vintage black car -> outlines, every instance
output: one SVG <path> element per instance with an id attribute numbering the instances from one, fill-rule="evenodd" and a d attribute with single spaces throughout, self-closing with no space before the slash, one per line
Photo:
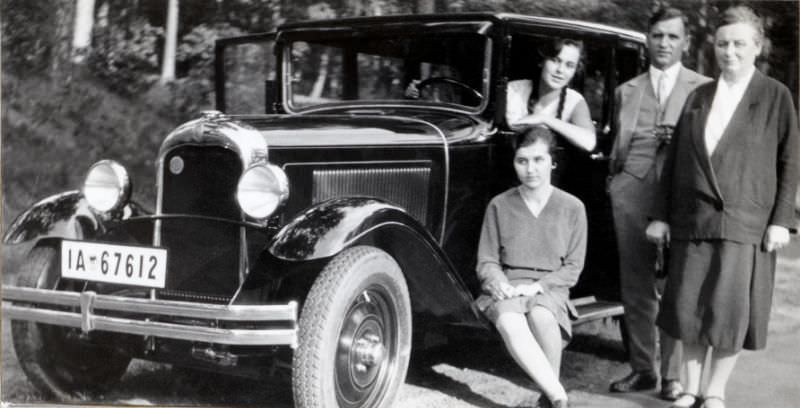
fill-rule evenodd
<path id="1" fill-rule="evenodd" d="M 587 266 L 574 292 L 581 314 L 578 322 L 619 314 L 615 249 L 605 185 L 614 86 L 642 71 L 645 61 L 643 34 L 586 22 L 505 14 L 471 14 L 375 17 L 287 24 L 273 33 L 225 39 L 216 44 L 216 109 L 184 124 L 165 137 L 157 154 L 156 201 L 153 212 L 132 199 L 128 172 L 117 162 L 103 159 L 90 167 L 82 189 L 46 198 L 18 216 L 5 233 L 6 245 L 34 242 L 14 286 L 3 286 L 3 316 L 12 319 L 13 344 L 25 373 L 36 387 L 61 399 L 113 386 L 133 357 L 241 375 L 262 376 L 276 364 L 291 365 L 297 407 L 388 407 L 405 378 L 412 348 L 425 343 L 426 334 L 493 330 L 471 304 L 480 289 L 473 267 L 484 208 L 492 196 L 516 183 L 511 166 L 511 131 L 504 121 L 505 89 L 509 80 L 530 77 L 540 58 L 537 48 L 556 37 L 580 38 L 585 44 L 585 66 L 571 85 L 586 97 L 597 129 L 598 148 L 590 154 L 564 148 L 561 163 L 566 164 L 562 187 L 584 199 L 589 213 L 590 233 Z M 419 78 L 422 97 L 410 100 L 403 93 L 408 83 Z"/>

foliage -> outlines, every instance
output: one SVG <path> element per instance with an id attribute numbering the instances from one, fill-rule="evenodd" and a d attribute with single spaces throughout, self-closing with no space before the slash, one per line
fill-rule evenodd
<path id="1" fill-rule="evenodd" d="M 93 41 L 94 45 L 89 54 L 88 63 L 90 68 L 95 75 L 106 82 L 110 88 L 125 95 L 135 95 L 147 89 L 157 78 L 159 66 L 159 59 L 160 43 L 163 38 L 163 28 L 155 27 L 141 19 L 136 21 L 128 27 L 121 28 L 113 27 L 99 31 Z"/>
<path id="2" fill-rule="evenodd" d="M 183 36 L 176 52 L 176 61 L 179 66 L 179 71 L 189 76 L 210 78 L 213 67 L 215 41 L 220 38 L 230 37 L 244 35 L 245 31 L 226 23 L 212 25 L 206 24 L 202 24 L 193 28 L 190 32 Z"/>
<path id="3" fill-rule="evenodd" d="M 38 77 L 21 78 L 4 71 L 2 80 L 3 115 L 2 119 L 3 205 L 9 212 L 5 217 L 13 217 L 21 210 L 41 198 L 66 190 L 78 188 L 88 167 L 96 161 L 111 157 L 127 167 L 133 177 L 135 198 L 152 209 L 154 203 L 153 184 L 156 153 L 161 140 L 176 125 L 173 121 L 162 117 L 146 103 L 113 94 L 92 78 L 91 73 L 78 71 L 71 81 L 56 84 Z"/>
<path id="4" fill-rule="evenodd" d="M 46 2 L 23 0 L 3 0 L 0 4 L 0 14 L 2 18 L 2 67 L 4 72 L 13 72 L 19 74 L 32 74 L 43 72 L 49 65 L 53 56 L 55 45 L 49 39 L 55 35 L 56 17 L 52 5 Z"/>
<path id="5" fill-rule="evenodd" d="M 501 11 L 589 20 L 641 31 L 647 30 L 647 17 L 657 5 L 673 5 L 687 11 L 694 32 L 692 50 L 685 63 L 714 75 L 713 54 L 709 44 L 715 16 L 733 1 L 713 0 L 559 0 L 548 1 L 502 0 L 180 0 L 180 39 L 176 57 L 178 78 L 169 84 L 158 84 L 166 9 L 164 0 L 98 0 L 94 36 L 85 71 L 80 67 L 52 70 L 70 44 L 62 36 L 72 30 L 68 22 L 70 0 L 1 0 L 3 129 L 2 157 L 4 193 L 4 208 L 11 201 L 11 216 L 34 199 L 78 185 L 88 164 L 100 158 L 115 157 L 132 167 L 139 196 L 150 190 L 156 147 L 170 128 L 213 106 L 213 43 L 216 38 L 272 30 L 283 22 L 319 18 L 382 14 L 405 14 L 427 10 L 439 12 L 474 11 Z M 766 18 L 769 49 L 760 68 L 798 90 L 798 2 L 744 0 Z M 263 101 L 263 91 L 252 88 L 258 102 Z"/>
<path id="6" fill-rule="evenodd" d="M 213 83 L 209 78 L 190 76 L 177 79 L 165 84 L 156 83 L 143 95 L 142 100 L 154 110 L 160 112 L 162 117 L 176 125 L 197 117 L 198 113 L 205 110 L 214 109 L 214 102 Z"/>

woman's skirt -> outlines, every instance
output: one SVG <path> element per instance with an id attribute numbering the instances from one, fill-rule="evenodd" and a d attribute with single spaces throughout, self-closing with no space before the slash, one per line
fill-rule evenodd
<path id="1" fill-rule="evenodd" d="M 554 316 L 560 327 L 562 338 L 567 341 L 571 339 L 571 319 L 577 317 L 577 313 L 569 300 L 569 290 L 557 288 L 532 296 L 522 296 L 496 301 L 489 294 L 481 294 L 475 302 L 477 307 L 494 325 L 500 314 L 507 312 L 526 314 L 536 306 L 540 306 L 550 311 Z M 510 281 L 511 286 L 533 283 L 535 279 L 515 279 Z"/>
<path id="2" fill-rule="evenodd" d="M 669 272 L 657 322 L 658 326 L 672 336 L 688 343 L 699 344 L 727 350 L 762 349 L 766 346 L 767 329 L 774 285 L 775 252 L 764 252 L 758 244 L 745 244 L 723 240 L 693 240 L 689 241 L 672 241 L 670 251 Z"/>

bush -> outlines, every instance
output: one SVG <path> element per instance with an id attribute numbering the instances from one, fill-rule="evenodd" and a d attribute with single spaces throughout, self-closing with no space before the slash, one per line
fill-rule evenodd
<path id="1" fill-rule="evenodd" d="M 99 78 L 104 81 L 109 88 L 124 95 L 135 95 L 146 91 L 152 84 L 158 80 L 159 68 L 159 56 L 160 44 L 163 40 L 163 28 L 155 27 L 143 20 L 138 20 L 125 29 L 117 29 L 111 28 L 97 32 L 93 42 L 95 46 L 90 50 L 88 58 L 88 65 L 91 71 Z"/>
<path id="2" fill-rule="evenodd" d="M 208 79 L 188 77 L 178 79 L 166 84 L 155 83 L 143 97 L 144 102 L 154 110 L 160 112 L 162 117 L 167 118 L 176 125 L 198 117 L 200 111 L 214 109 L 214 102 L 213 97 L 214 93 L 212 81 Z"/>
<path id="3" fill-rule="evenodd" d="M 3 191 L 3 205 L 10 213 L 3 214 L 5 218 L 17 216 L 18 212 L 44 197 L 67 190 L 78 188 L 89 166 L 99 160 L 108 158 L 117 160 L 127 167 L 134 181 L 134 198 L 149 208 L 154 208 L 155 159 L 161 141 L 177 124 L 170 119 L 165 119 L 161 112 L 135 98 L 123 98 L 110 92 L 87 75 L 75 75 L 69 83 L 55 83 L 40 77 L 23 79 L 4 72 L 2 80 L 2 93 L 4 104 L 2 121 L 3 133 L 2 153 Z"/>
<path id="4" fill-rule="evenodd" d="M 47 69 L 54 51 L 54 47 L 50 40 L 54 35 L 55 27 L 55 17 L 52 6 L 49 2 L 22 0 L 5 0 L 0 3 L 0 16 L 2 16 L 2 71 L 23 75 L 37 74 Z"/>
<path id="5" fill-rule="evenodd" d="M 239 36 L 245 34 L 242 30 L 227 23 L 211 25 L 202 24 L 193 28 L 190 32 L 183 36 L 179 45 L 176 51 L 176 61 L 180 71 L 189 77 L 210 79 L 213 74 L 214 52 L 215 41 L 220 38 Z"/>

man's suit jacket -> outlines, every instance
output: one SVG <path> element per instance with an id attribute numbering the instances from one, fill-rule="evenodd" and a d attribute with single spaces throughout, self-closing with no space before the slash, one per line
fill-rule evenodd
<path id="1" fill-rule="evenodd" d="M 629 148 L 632 136 L 636 127 L 642 99 L 648 88 L 652 88 L 649 73 L 645 72 L 620 85 L 615 91 L 615 105 L 617 112 L 614 116 L 613 130 L 615 137 L 610 156 L 610 168 L 611 174 L 616 174 L 623 169 Z M 675 126 L 687 95 L 701 84 L 712 80 L 682 66 L 663 112 L 661 124 Z"/>
<path id="2" fill-rule="evenodd" d="M 707 153 L 704 134 L 705 125 L 716 90 L 717 81 L 700 86 L 687 99 L 668 152 L 653 218 L 668 221 L 672 239 L 723 239 L 746 243 L 759 244 L 768 225 L 794 226 L 794 202 L 798 179 L 798 126 L 796 112 L 790 92 L 783 84 L 756 71 L 711 157 Z"/>

